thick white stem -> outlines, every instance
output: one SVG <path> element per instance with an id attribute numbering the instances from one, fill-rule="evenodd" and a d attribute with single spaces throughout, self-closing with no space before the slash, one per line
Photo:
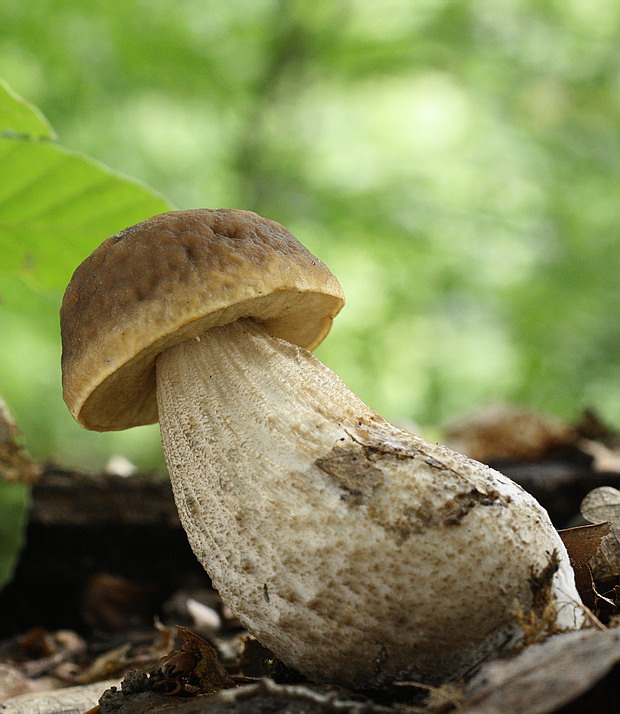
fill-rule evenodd
<path id="1" fill-rule="evenodd" d="M 565 551 L 543 508 L 509 479 L 475 462 L 389 425 L 349 390 L 342 381 L 309 352 L 275 338 L 253 322 L 239 321 L 178 345 L 160 355 L 157 362 L 158 403 L 163 445 L 180 516 L 194 551 L 223 597 L 251 632 L 284 661 L 311 677 L 365 687 L 404 675 L 437 682 L 459 674 L 500 647 L 515 631 L 513 612 L 516 603 L 527 609 L 532 605 L 531 576 L 543 572 L 556 552 L 560 566 L 549 588 L 549 600 L 558 599 L 558 624 L 573 625 L 581 618 L 572 603 L 579 601 Z"/>

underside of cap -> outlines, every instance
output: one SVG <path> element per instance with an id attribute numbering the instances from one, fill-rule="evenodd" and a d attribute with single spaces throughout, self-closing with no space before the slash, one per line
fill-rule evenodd
<path id="1" fill-rule="evenodd" d="M 279 224 L 248 211 L 200 209 L 159 214 L 106 240 L 77 268 L 65 294 L 61 310 L 63 386 L 64 399 L 76 420 L 85 428 L 101 431 L 122 429 L 158 421 L 155 388 L 155 359 L 160 352 L 184 340 L 198 338 L 208 329 L 248 317 L 261 322 L 274 335 L 311 350 L 328 334 L 333 318 L 345 304 L 342 289 L 330 270 Z"/>

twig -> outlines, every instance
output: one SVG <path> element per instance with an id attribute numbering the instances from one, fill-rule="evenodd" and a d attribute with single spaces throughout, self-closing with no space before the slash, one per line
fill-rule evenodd
<path id="1" fill-rule="evenodd" d="M 319 706 L 326 712 L 353 714 L 394 714 L 394 709 L 368 701 L 357 701 L 338 698 L 338 693 L 334 692 L 323 693 L 314 691 L 302 685 L 291 685 L 277 684 L 272 679 L 263 678 L 258 683 L 234 689 L 221 690 L 216 696 L 223 703 L 233 703 L 259 695 L 276 695 L 285 699 L 310 702 Z"/>

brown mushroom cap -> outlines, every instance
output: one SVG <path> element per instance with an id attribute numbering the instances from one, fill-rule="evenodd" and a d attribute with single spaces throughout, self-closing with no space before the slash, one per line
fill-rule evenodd
<path id="1" fill-rule="evenodd" d="M 157 422 L 155 359 L 160 352 L 182 341 L 201 336 L 207 329 L 250 316 L 260 322 L 275 336 L 311 350 L 328 334 L 333 318 L 345 303 L 341 287 L 330 271 L 279 224 L 248 211 L 196 209 L 159 214 L 125 230 L 105 241 L 77 268 L 66 291 L 61 309 L 62 357 L 64 399 L 76 420 L 84 427 L 98 431 L 115 430 Z"/>

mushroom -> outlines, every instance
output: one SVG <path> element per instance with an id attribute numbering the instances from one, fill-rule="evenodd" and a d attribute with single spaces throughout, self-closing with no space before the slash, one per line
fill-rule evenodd
<path id="1" fill-rule="evenodd" d="M 517 611 L 545 605 L 545 616 L 557 629 L 581 626 L 583 613 L 566 552 L 543 507 L 511 480 L 483 465 L 385 422 L 310 352 L 325 337 L 345 298 L 332 272 L 280 225 L 248 211 L 203 209 L 159 214 L 108 239 L 77 268 L 67 289 L 61 311 L 64 397 L 75 419 L 85 428 L 104 431 L 160 421 L 163 448 L 180 517 L 193 549 L 225 601 L 251 633 L 285 663 L 313 679 L 358 687 L 380 686 L 402 677 L 432 683 L 454 679 L 518 639 Z"/>

